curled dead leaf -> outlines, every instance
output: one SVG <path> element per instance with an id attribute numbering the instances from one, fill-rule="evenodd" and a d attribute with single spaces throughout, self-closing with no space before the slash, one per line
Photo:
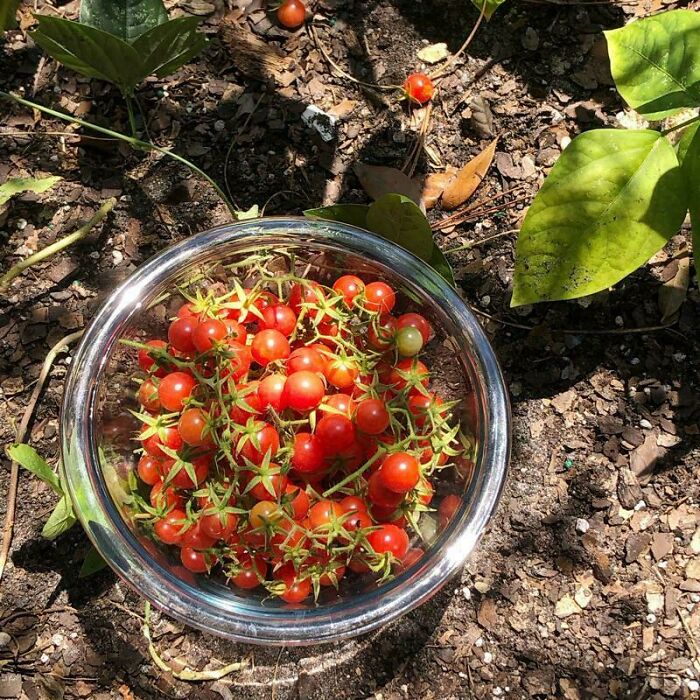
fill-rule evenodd
<path id="1" fill-rule="evenodd" d="M 449 52 L 446 43 L 440 42 L 425 47 L 419 50 L 417 53 L 418 58 L 425 63 L 432 64 L 440 62 L 449 56 Z"/>
<path id="2" fill-rule="evenodd" d="M 412 200 L 417 204 L 421 205 L 421 186 L 419 182 L 409 177 L 400 170 L 390 167 L 368 165 L 358 161 L 353 167 L 353 171 L 359 180 L 363 188 L 370 197 L 376 200 L 386 194 L 401 194 Z"/>
<path id="3" fill-rule="evenodd" d="M 673 318 L 673 317 L 679 310 L 686 298 L 689 284 L 689 278 L 690 256 L 686 256 L 678 259 L 678 268 L 675 275 L 661 286 L 658 293 L 658 302 L 659 308 L 662 314 L 661 322 L 665 323 Z"/>
<path id="4" fill-rule="evenodd" d="M 444 209 L 449 210 L 456 208 L 467 200 L 471 196 L 481 183 L 487 172 L 493 160 L 498 139 L 496 137 L 488 146 L 465 165 L 457 174 L 453 181 L 445 190 L 442 197 L 442 205 Z"/>
<path id="5" fill-rule="evenodd" d="M 422 197 L 422 202 L 427 210 L 432 209 L 437 203 L 442 194 L 454 178 L 457 171 L 454 167 L 448 166 L 444 172 L 432 173 L 426 177 L 423 184 Z"/>

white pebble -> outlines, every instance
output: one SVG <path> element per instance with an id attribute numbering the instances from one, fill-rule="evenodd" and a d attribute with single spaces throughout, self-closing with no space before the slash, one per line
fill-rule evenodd
<path id="1" fill-rule="evenodd" d="M 650 429 L 652 428 L 652 424 L 646 419 L 641 419 L 639 424 L 641 428 Z"/>
<path id="2" fill-rule="evenodd" d="M 225 128 L 225 122 L 222 120 L 218 120 L 214 123 L 214 127 L 215 131 L 220 132 L 224 130 Z"/>
<path id="3" fill-rule="evenodd" d="M 465 600 L 470 601 L 472 596 L 471 597 L 471 592 L 469 587 L 465 585 L 462 589 L 462 593 L 465 599 Z"/>
<path id="4" fill-rule="evenodd" d="M 618 326 L 623 326 L 624 322 L 624 321 L 623 317 L 618 315 L 615 319 L 615 324 Z"/>
<path id="5" fill-rule="evenodd" d="M 493 661 L 493 657 L 492 653 L 487 651 L 488 652 L 485 652 L 483 657 L 483 661 L 485 664 L 489 664 Z"/>
<path id="6" fill-rule="evenodd" d="M 57 633 L 52 636 L 51 640 L 54 645 L 58 647 L 62 645 L 64 639 L 63 635 Z"/>
<path id="7" fill-rule="evenodd" d="M 493 689 L 493 695 L 497 697 L 501 696 L 503 694 L 503 690 L 499 687 L 498 686 Z"/>
<path id="8" fill-rule="evenodd" d="M 123 254 L 118 250 L 113 250 L 112 253 L 113 260 L 115 265 L 119 265 L 123 260 Z"/>
<path id="9" fill-rule="evenodd" d="M 475 642 L 475 646 L 478 648 L 482 647 L 484 643 L 484 642 L 483 638 L 479 637 Z"/>
<path id="10" fill-rule="evenodd" d="M 639 511 L 645 508 L 646 508 L 646 503 L 644 500 L 640 500 L 636 505 L 635 503 L 634 509 L 635 511 Z"/>
<path id="11" fill-rule="evenodd" d="M 686 683 L 687 687 L 690 692 L 697 692 L 700 688 L 700 684 L 697 680 L 691 679 L 693 680 L 687 680 Z"/>
<path id="12" fill-rule="evenodd" d="M 586 533 L 590 528 L 590 523 L 586 519 L 582 518 L 577 518 L 575 527 L 576 531 L 582 534 Z"/>
<path id="13" fill-rule="evenodd" d="M 640 364 L 640 359 L 637 357 L 633 357 L 630 362 L 634 366 Z"/>
<path id="14" fill-rule="evenodd" d="M 696 593 L 692 593 L 694 594 L 691 594 L 690 598 L 693 603 L 697 603 L 700 602 L 700 596 Z"/>
<path id="15" fill-rule="evenodd" d="M 649 624 L 653 624 L 655 623 L 657 618 L 656 617 L 653 613 L 649 613 L 646 617 L 646 619 Z"/>
<path id="16" fill-rule="evenodd" d="M 47 664 L 49 662 L 50 658 L 46 653 L 43 653 L 40 658 L 40 662 L 43 664 Z"/>
<path id="17" fill-rule="evenodd" d="M 490 303 L 491 299 L 489 295 L 484 295 L 486 296 L 482 297 L 482 302 L 484 306 L 488 306 Z"/>

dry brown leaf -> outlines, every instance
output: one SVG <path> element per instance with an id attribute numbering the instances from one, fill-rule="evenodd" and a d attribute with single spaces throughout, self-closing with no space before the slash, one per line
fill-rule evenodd
<path id="1" fill-rule="evenodd" d="M 449 210 L 456 208 L 467 200 L 478 187 L 485 176 L 493 160 L 498 139 L 496 138 L 481 152 L 466 164 L 459 172 L 452 183 L 444 192 L 442 198 L 442 205 L 444 209 Z"/>
<path id="2" fill-rule="evenodd" d="M 444 172 L 432 173 L 425 178 L 421 197 L 426 210 L 432 209 L 437 203 L 441 195 L 453 180 L 457 171 L 454 167 L 448 166 Z"/>
<path id="3" fill-rule="evenodd" d="M 446 43 L 437 43 L 421 48 L 417 53 L 418 58 L 425 63 L 432 64 L 442 61 L 450 55 Z"/>
<path id="4" fill-rule="evenodd" d="M 419 182 L 409 177 L 401 171 L 392 167 L 368 165 L 358 161 L 353 167 L 354 172 L 366 192 L 371 198 L 376 199 L 388 193 L 394 193 L 404 195 L 420 205 L 421 195 L 421 186 Z"/>
<path id="5" fill-rule="evenodd" d="M 686 298 L 689 282 L 689 275 L 690 257 L 687 256 L 682 258 L 678 259 L 678 268 L 675 275 L 661 286 L 658 293 L 658 302 L 659 308 L 662 314 L 661 322 L 664 323 L 670 320 L 678 311 Z"/>

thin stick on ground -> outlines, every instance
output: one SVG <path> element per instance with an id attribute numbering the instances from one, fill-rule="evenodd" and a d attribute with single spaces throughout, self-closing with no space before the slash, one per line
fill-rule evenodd
<path id="1" fill-rule="evenodd" d="M 413 177 L 421 153 L 424 147 L 429 128 L 432 111 L 432 102 L 426 106 L 416 141 L 412 145 L 411 149 L 401 169 L 410 177 Z"/>
<path id="2" fill-rule="evenodd" d="M 82 336 L 84 330 L 80 330 L 66 336 L 52 347 L 47 355 L 15 436 L 15 442 L 20 443 L 26 439 L 29 424 L 33 415 L 38 400 L 56 357 Z M 19 463 L 12 461 L 6 504 L 6 511 L 3 532 L 2 548 L 0 550 L 0 580 L 1 582 L 11 545 L 13 533 L 19 475 Z"/>
<path id="3" fill-rule="evenodd" d="M 442 251 L 445 255 L 470 249 L 477 246 L 499 238 L 511 235 L 518 232 L 518 229 L 511 229 L 506 231 L 482 238 L 478 240 L 469 242 L 459 246 Z"/>
<path id="4" fill-rule="evenodd" d="M 142 633 L 147 642 L 149 654 L 153 662 L 159 670 L 171 674 L 176 678 L 180 680 L 192 682 L 211 681 L 216 681 L 234 672 L 248 667 L 250 662 L 246 659 L 226 665 L 219 669 L 207 671 L 195 671 L 186 666 L 182 671 L 177 671 L 167 664 L 162 658 L 155 647 L 151 637 L 150 622 L 151 606 L 149 602 L 145 603 L 144 615 L 142 629 Z"/>
<path id="5" fill-rule="evenodd" d="M 0 293 L 4 293 L 15 278 L 28 268 L 39 263 L 72 245 L 87 236 L 95 225 L 101 222 L 118 202 L 115 198 L 109 198 L 99 209 L 88 222 L 75 231 L 49 245 L 11 267 L 9 271 L 0 277 Z"/>
<path id="6" fill-rule="evenodd" d="M 120 139 L 104 137 L 98 137 L 86 134 L 81 134 L 77 132 L 67 131 L 12 131 L 8 132 L 0 132 L 0 137 L 11 137 L 28 136 L 34 138 L 42 136 L 53 136 L 76 137 L 80 139 L 86 139 L 98 141 L 117 141 Z"/>
<path id="7" fill-rule="evenodd" d="M 439 67 L 436 71 L 428 75 L 434 81 L 446 75 L 451 69 L 454 64 L 466 50 L 473 40 L 485 16 L 486 6 L 486 0 L 483 0 L 482 7 L 478 18 L 472 30 L 465 41 L 456 53 L 443 65 Z"/>

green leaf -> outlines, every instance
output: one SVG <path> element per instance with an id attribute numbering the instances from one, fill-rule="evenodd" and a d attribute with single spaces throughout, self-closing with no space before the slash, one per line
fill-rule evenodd
<path id="1" fill-rule="evenodd" d="M 42 535 L 47 539 L 52 540 L 56 538 L 74 525 L 77 519 L 73 512 L 72 505 L 69 497 L 65 494 L 59 501 L 46 522 L 42 531 Z"/>
<path id="2" fill-rule="evenodd" d="M 167 22 L 168 16 L 162 0 L 82 0 L 80 11 L 80 23 L 109 33 L 126 41 L 131 41 L 156 26 Z"/>
<path id="3" fill-rule="evenodd" d="M 359 204 L 338 204 L 335 205 L 306 210 L 303 212 L 304 216 L 310 219 L 322 219 L 340 222 L 366 229 L 367 227 L 367 213 L 369 209 L 369 205 Z"/>
<path id="4" fill-rule="evenodd" d="M 32 473 L 50 486 L 59 495 L 65 495 L 58 477 L 44 459 L 38 454 L 34 448 L 26 444 L 21 443 L 12 445 L 7 448 L 7 452 L 10 458 Z"/>
<path id="5" fill-rule="evenodd" d="M 684 107 L 700 106 L 700 13 L 690 10 L 674 10 L 634 22 L 622 28 L 605 32 L 611 64 L 611 71 L 618 90 L 627 103 L 633 108 L 650 119 L 660 119 Z"/>
<path id="6" fill-rule="evenodd" d="M 424 260 L 429 260 L 435 246 L 430 225 L 426 217 L 415 202 L 403 195 L 397 194 L 385 194 L 369 206 L 366 219 L 366 228 L 403 247 Z"/>
<path id="7" fill-rule="evenodd" d="M 580 135 L 567 147 L 550 173 L 529 209 L 517 241 L 513 296 L 511 306 L 550 300 L 571 299 L 594 293 L 613 285 L 644 263 L 678 231 L 686 212 L 685 192 L 676 154 L 667 139 L 656 131 L 594 130 Z"/>
<path id="8" fill-rule="evenodd" d="M 92 545 L 83 561 L 78 576 L 80 578 L 84 578 L 94 574 L 102 570 L 107 566 L 106 562 L 95 548 Z"/>
<path id="9" fill-rule="evenodd" d="M 472 2 L 480 12 L 485 5 L 484 17 L 489 20 L 498 8 L 506 0 L 472 0 Z"/>
<path id="10" fill-rule="evenodd" d="M 244 211 L 236 211 L 235 216 L 237 221 L 243 221 L 248 220 L 255 219 L 260 217 L 260 212 L 258 204 L 253 204 L 248 210 Z"/>
<path id="11" fill-rule="evenodd" d="M 52 57 L 66 66 L 86 76 L 102 79 L 116 84 L 127 95 L 149 74 L 142 71 L 142 56 L 130 44 L 102 30 L 60 18 L 41 15 L 37 15 L 38 27 L 30 36 Z"/>
<path id="12" fill-rule="evenodd" d="M 144 77 L 153 73 L 161 78 L 171 74 L 199 53 L 207 43 L 205 36 L 197 30 L 199 19 L 195 17 L 182 17 L 165 22 L 151 29 L 137 38 L 132 45 L 141 58 L 141 70 Z"/>
<path id="13" fill-rule="evenodd" d="M 696 123 L 684 131 L 678 146 L 678 155 L 684 180 L 688 189 L 688 198 L 692 229 L 692 241 L 696 272 L 700 271 L 700 123 Z"/>
<path id="14" fill-rule="evenodd" d="M 30 191 L 39 194 L 49 189 L 62 179 L 60 176 L 50 176 L 43 178 L 9 178 L 4 184 L 0 186 L 0 207 L 7 203 L 12 196 L 26 191 Z"/>
<path id="15" fill-rule="evenodd" d="M 437 245 L 435 245 L 431 256 L 428 262 L 451 286 L 455 287 L 455 281 L 453 272 L 451 267 L 445 256 Z"/>
<path id="16" fill-rule="evenodd" d="M 21 0 L 0 0 L 0 33 L 17 26 L 16 14 Z"/>

